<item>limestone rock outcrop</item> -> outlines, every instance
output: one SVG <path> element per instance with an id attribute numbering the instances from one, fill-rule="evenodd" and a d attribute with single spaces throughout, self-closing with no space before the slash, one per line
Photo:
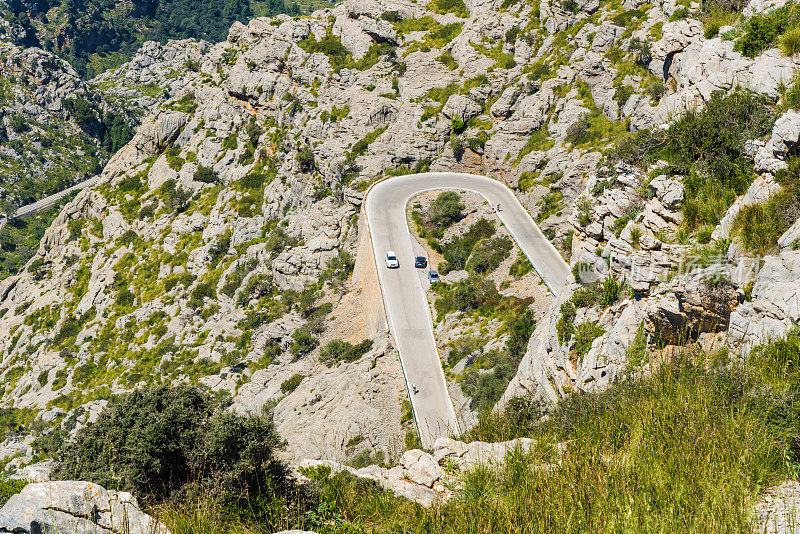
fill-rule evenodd
<path id="1" fill-rule="evenodd" d="M 329 468 L 332 475 L 345 470 L 357 477 L 375 481 L 381 487 L 426 507 L 444 503 L 452 497 L 454 488 L 458 486 L 458 473 L 468 471 L 480 465 L 501 466 L 505 461 L 508 453 L 513 451 L 528 452 L 536 443 L 533 439 L 523 438 L 497 443 L 474 442 L 466 443 L 448 438 L 440 438 L 435 441 L 433 454 L 417 449 L 408 450 L 401 457 L 397 466 L 388 468 L 372 465 L 358 469 L 333 462 L 314 460 L 304 460 L 296 467 L 301 471 L 305 469 L 322 468 Z"/>
<path id="2" fill-rule="evenodd" d="M 79 534 L 169 534 L 168 530 L 160 523 L 140 510 L 136 498 L 125 492 L 108 491 L 97 484 L 75 481 L 30 483 L 18 494 L 12 496 L 0 511 L 0 532 L 20 534 L 33 534 L 45 532 L 67 532 Z"/>

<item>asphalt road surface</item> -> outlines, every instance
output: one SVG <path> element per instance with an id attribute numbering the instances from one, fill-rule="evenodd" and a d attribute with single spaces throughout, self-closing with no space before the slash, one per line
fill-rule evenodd
<path id="1" fill-rule="evenodd" d="M 543 234 L 509 188 L 495 180 L 481 176 L 455 173 L 424 173 L 391 178 L 373 186 L 366 197 L 366 212 L 391 332 L 395 340 L 423 446 L 431 447 L 436 439 L 458 433 L 458 423 L 447 389 L 434 337 L 431 314 L 425 294 L 427 281 L 419 269 L 414 268 L 414 250 L 406 216 L 406 206 L 411 197 L 426 190 L 468 190 L 481 194 L 492 206 L 502 205 L 498 215 L 522 250 L 551 291 L 557 295 L 566 285 L 571 274 L 567 264 Z M 400 264 L 399 269 L 387 269 L 384 257 L 387 250 L 396 251 Z M 413 392 L 412 384 L 416 384 L 418 392 Z"/>
<path id="2" fill-rule="evenodd" d="M 72 193 L 86 188 L 95 185 L 100 177 L 95 176 L 59 192 L 44 198 L 38 201 L 19 208 L 12 217 L 23 219 L 47 210 L 54 206 L 65 197 Z M 0 216 L 0 229 L 7 223 L 9 217 L 3 216 Z"/>
<path id="3" fill-rule="evenodd" d="M 15 214 L 15 217 L 24 218 L 31 216 L 51 208 L 66 196 L 73 192 L 81 190 L 96 184 L 100 176 L 95 176 L 61 191 L 36 202 L 19 208 Z"/>

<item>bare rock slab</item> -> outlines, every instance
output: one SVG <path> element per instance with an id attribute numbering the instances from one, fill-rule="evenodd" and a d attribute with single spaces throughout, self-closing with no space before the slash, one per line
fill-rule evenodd
<path id="1" fill-rule="evenodd" d="M 30 534 L 46 532 L 68 532 L 72 534 L 170 534 L 165 526 L 140 510 L 136 498 L 127 492 L 109 491 L 94 483 L 77 481 L 58 481 L 28 484 L 19 494 L 12 496 L 0 511 L 0 533 Z"/>

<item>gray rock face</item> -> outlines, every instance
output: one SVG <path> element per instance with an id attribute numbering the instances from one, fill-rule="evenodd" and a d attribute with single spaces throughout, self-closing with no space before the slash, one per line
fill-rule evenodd
<path id="1" fill-rule="evenodd" d="M 451 119 L 458 119 L 464 124 L 469 120 L 477 116 L 481 113 L 482 109 L 475 101 L 461 95 L 452 95 L 447 101 L 442 110 L 444 117 Z"/>
<path id="2" fill-rule="evenodd" d="M 726 282 L 716 283 L 706 281 L 712 278 L 713 272 L 699 271 L 689 276 L 680 277 L 661 288 L 648 302 L 648 314 L 645 323 L 646 329 L 654 338 L 670 344 L 677 345 L 685 343 L 687 339 L 696 339 L 700 333 L 714 333 L 726 330 L 732 311 L 738 307 L 742 300 L 741 295 L 732 284 Z"/>
<path id="3" fill-rule="evenodd" d="M 12 479 L 23 480 L 36 483 L 45 482 L 49 481 L 54 464 L 53 460 L 48 460 L 34 464 L 29 465 L 20 470 L 11 477 Z"/>
<path id="4" fill-rule="evenodd" d="M 800 482 L 793 480 L 788 480 L 775 487 L 769 489 L 755 506 L 755 510 L 758 526 L 758 531 L 768 534 L 797 534 L 800 530 Z"/>
<path id="5" fill-rule="evenodd" d="M 110 491 L 90 482 L 59 481 L 28 484 L 19 494 L 12 496 L 0 511 L 0 532 L 20 534 L 35 534 L 43 532 L 68 532 L 78 534 L 170 534 L 164 526 L 140 510 L 137 501 L 130 493 Z"/>
<path id="6" fill-rule="evenodd" d="M 754 15 L 775 10 L 783 6 L 787 3 L 787 0 L 750 0 L 745 7 L 742 13 L 746 17 L 750 17 Z"/>
<path id="7" fill-rule="evenodd" d="M 776 256 L 766 256 L 756 278 L 752 291 L 752 300 L 741 305 L 731 314 L 728 337 L 731 346 L 746 353 L 754 346 L 784 337 L 800 317 L 800 289 L 796 283 L 800 274 L 800 251 L 785 251 Z"/>
<path id="8" fill-rule="evenodd" d="M 204 54 L 210 49 L 210 43 L 189 39 L 172 41 L 163 44 L 152 41 L 144 42 L 130 62 L 118 68 L 104 72 L 90 81 L 91 86 L 108 97 L 123 101 L 130 112 L 135 111 L 144 115 L 152 111 L 167 98 L 175 97 L 189 84 L 198 77 Z M 160 90 L 161 94 L 153 94 Z"/>
<path id="9" fill-rule="evenodd" d="M 773 152 L 775 156 L 785 158 L 788 153 L 796 150 L 800 141 L 800 112 L 793 110 L 789 110 L 777 119 L 773 128 L 772 137 L 770 141 L 773 146 Z"/>

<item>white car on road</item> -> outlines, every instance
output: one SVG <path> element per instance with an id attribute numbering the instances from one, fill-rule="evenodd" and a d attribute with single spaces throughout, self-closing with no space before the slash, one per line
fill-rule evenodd
<path id="1" fill-rule="evenodd" d="M 391 269 L 395 268 L 399 268 L 400 265 L 395 252 L 390 250 L 385 253 L 385 260 L 387 268 Z"/>

